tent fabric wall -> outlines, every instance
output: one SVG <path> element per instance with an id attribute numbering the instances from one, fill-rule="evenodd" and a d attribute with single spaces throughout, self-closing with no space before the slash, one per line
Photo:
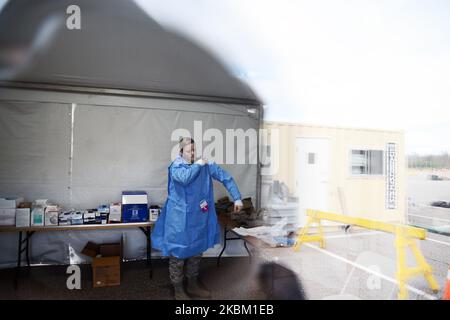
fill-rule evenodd
<path id="1" fill-rule="evenodd" d="M 249 86 L 228 72 L 224 65 L 206 49 L 183 36 L 162 27 L 135 3 L 130 0 L 79 0 L 75 4 L 72 0 L 15 0 L 6 4 L 0 14 L 0 30 L 8 30 L 8 32 L 0 32 L 0 80 L 22 82 L 136 90 L 244 99 L 259 106 L 259 100 Z M 67 27 L 67 8 L 74 4 L 78 5 L 81 11 L 81 30 L 72 30 Z"/>
<path id="2" fill-rule="evenodd" d="M 14 195 L 26 191 L 29 198 L 39 198 L 44 194 L 58 202 L 68 202 L 67 194 L 68 178 L 67 171 L 69 164 L 68 156 L 70 148 L 70 133 L 69 104 L 50 102 L 39 102 L 12 100 L 0 100 L 0 191 L 2 195 Z"/>
<path id="3" fill-rule="evenodd" d="M 120 200 L 121 190 L 147 190 L 151 203 L 162 204 L 166 198 L 167 178 L 167 167 L 170 163 L 171 151 L 176 142 L 171 141 L 172 130 L 185 127 L 193 134 L 194 121 L 202 121 L 203 131 L 209 128 L 217 128 L 225 135 L 225 129 L 259 129 L 259 120 L 257 116 L 247 113 L 247 106 L 218 103 L 133 97 L 83 94 L 4 88 L 0 88 L 0 154 L 2 166 L 0 172 L 0 195 L 22 195 L 28 200 L 46 198 L 67 208 L 85 209 Z M 109 242 L 125 234 L 125 258 L 138 259 L 145 257 L 145 236 L 138 230 L 125 230 L 103 232 L 81 231 L 36 233 L 33 237 L 31 249 L 32 263 L 73 263 L 84 261 L 85 257 L 78 254 L 87 241 Z M 223 165 L 235 178 L 244 197 L 251 196 L 254 200 L 258 193 L 256 164 Z M 0 233 L 0 266 L 11 266 L 16 260 L 17 235 L 13 233 Z M 225 195 L 227 191 L 221 186 L 216 184 L 216 198 Z M 241 254 L 242 250 L 232 246 L 228 254 Z M 249 146 L 248 153 L 257 152 L 257 145 Z M 216 255 L 217 248 L 206 254 Z"/>
<path id="4" fill-rule="evenodd" d="M 77 105 L 75 113 L 74 145 L 73 188 L 73 204 L 83 203 L 88 206 L 96 205 L 96 200 L 101 194 L 103 199 L 110 201 L 118 198 L 117 190 L 124 190 L 132 188 L 145 190 L 149 193 L 151 202 L 162 204 L 165 199 L 167 182 L 167 168 L 170 163 L 171 150 L 178 143 L 171 140 L 172 131 L 177 128 L 186 128 L 193 134 L 193 127 L 194 121 L 202 121 L 203 129 L 216 128 L 225 134 L 225 128 L 255 128 L 255 122 L 247 117 L 227 115 L 216 115 L 204 113 L 147 109 L 115 108 L 87 105 Z M 247 165 L 227 165 L 228 169 L 240 183 L 241 194 L 256 197 L 255 189 L 256 181 L 256 165 Z M 225 190 L 220 188 L 221 196 Z"/>
<path id="5" fill-rule="evenodd" d="M 81 30 L 67 29 L 67 7 L 75 3 L 68 0 L 52 1 L 17 0 L 8 2 L 0 13 L 0 30 L 9 30 L 0 34 L 0 195 L 21 194 L 29 200 L 47 198 L 66 207 L 88 208 L 120 199 L 120 192 L 125 189 L 144 189 L 149 193 L 151 202 L 162 203 L 165 197 L 170 150 L 174 144 L 168 135 L 176 127 L 185 127 L 192 131 L 193 120 L 203 120 L 204 129 L 213 127 L 223 130 L 227 128 L 259 129 L 262 103 L 249 86 L 228 72 L 224 65 L 204 48 L 181 35 L 163 28 L 131 0 L 80 0 L 76 3 L 81 9 Z M 31 240 L 31 259 L 33 263 L 74 263 L 85 260 L 79 252 L 88 239 L 100 242 L 108 242 L 125 234 L 125 258 L 138 259 L 145 256 L 145 239 L 140 230 L 90 232 L 82 231 L 36 233 Z M 255 165 L 229 165 L 223 166 L 234 175 L 244 196 L 258 196 L 258 169 Z M 17 252 L 17 233 L 0 233 L 0 266 L 14 266 Z M 243 252 L 234 242 L 227 247 L 228 254 L 239 254 Z M 216 186 L 217 196 L 225 194 L 225 189 Z M 247 112 L 248 106 L 257 110 L 253 115 Z M 249 153 L 257 152 L 257 147 Z"/>

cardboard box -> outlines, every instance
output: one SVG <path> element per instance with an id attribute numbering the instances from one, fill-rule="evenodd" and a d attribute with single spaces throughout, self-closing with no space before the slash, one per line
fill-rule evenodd
<path id="1" fill-rule="evenodd" d="M 59 213 L 59 225 L 66 225 L 70 224 L 69 217 L 71 213 L 71 211 L 64 211 Z"/>
<path id="2" fill-rule="evenodd" d="M 147 204 L 135 204 L 133 205 L 129 204 L 127 205 L 123 205 L 122 208 L 122 222 L 126 223 L 139 222 L 144 222 L 148 221 L 148 213 L 149 215 Z"/>
<path id="3" fill-rule="evenodd" d="M 69 220 L 82 220 L 83 218 L 83 212 L 81 211 L 72 211 L 69 217 Z"/>
<path id="4" fill-rule="evenodd" d="M 83 225 L 84 223 L 83 224 L 83 219 L 71 219 L 70 222 L 71 225 Z"/>
<path id="5" fill-rule="evenodd" d="M 96 218 L 97 219 L 97 223 L 103 224 L 107 224 L 108 223 L 108 219 L 110 212 L 110 210 L 109 205 L 102 205 L 98 207 L 97 210 L 99 214 Z"/>
<path id="6" fill-rule="evenodd" d="M 99 247 L 99 251 L 101 256 L 104 257 L 117 256 L 122 257 L 122 244 L 121 242 L 119 243 L 101 244 Z"/>
<path id="7" fill-rule="evenodd" d="M 16 219 L 15 223 L 16 227 L 28 227 L 30 226 L 31 218 L 31 209 L 29 208 L 17 208 L 16 211 Z"/>
<path id="8" fill-rule="evenodd" d="M 58 224 L 58 212 L 56 211 L 48 211 L 46 212 L 45 213 L 45 218 L 44 225 L 47 226 L 57 226 Z"/>
<path id="9" fill-rule="evenodd" d="M 97 211 L 101 213 L 108 214 L 110 213 L 110 209 L 108 205 L 102 205 L 98 207 L 97 210 Z"/>
<path id="10" fill-rule="evenodd" d="M 66 212 L 61 212 L 59 215 L 59 225 L 78 225 L 83 224 L 83 212 L 81 211 L 64 211 Z"/>
<path id="11" fill-rule="evenodd" d="M 100 257 L 118 256 L 122 259 L 122 252 L 123 242 L 122 237 L 119 242 L 115 243 L 96 244 L 96 243 L 89 241 L 85 246 L 81 252 L 81 253 L 85 255 L 93 258 L 102 256 Z"/>
<path id="12" fill-rule="evenodd" d="M 95 220 L 97 224 L 107 224 L 108 220 L 108 213 L 105 213 L 99 212 L 97 210 Z"/>
<path id="13" fill-rule="evenodd" d="M 96 213 L 97 215 L 97 210 L 95 209 L 88 209 L 83 212 L 83 219 L 95 219 Z"/>
<path id="14" fill-rule="evenodd" d="M 92 263 L 93 277 L 93 287 L 100 287 L 120 285 L 120 281 L 121 277 L 120 270 L 121 270 L 120 265 L 121 261 L 119 256 L 112 256 L 110 257 L 102 257 L 94 258 Z"/>
<path id="15" fill-rule="evenodd" d="M 21 202 L 18 206 L 17 208 L 27 208 L 31 209 L 32 207 L 32 203 L 30 202 Z"/>
<path id="16" fill-rule="evenodd" d="M 16 210 L 15 208 L 11 208 L 7 209 L 3 208 L 1 209 L 0 210 L 0 226 L 14 226 L 16 221 Z"/>
<path id="17" fill-rule="evenodd" d="M 93 287 L 99 287 L 120 285 L 123 240 L 121 237 L 120 242 L 116 243 L 96 244 L 92 242 L 88 242 L 81 253 L 93 258 L 92 262 L 93 278 Z"/>
<path id="18" fill-rule="evenodd" d="M 112 223 L 119 223 L 121 222 L 122 212 L 122 207 L 121 203 L 112 203 L 110 206 L 109 218 L 109 222 Z"/>
<path id="19" fill-rule="evenodd" d="M 83 220 L 84 224 L 96 224 L 96 216 L 97 210 L 95 209 L 90 209 L 83 212 Z"/>
<path id="20" fill-rule="evenodd" d="M 251 198 L 252 197 L 250 197 L 242 199 L 243 205 L 242 212 L 243 210 L 246 214 L 251 215 L 253 213 L 254 209 L 253 204 Z"/>
<path id="21" fill-rule="evenodd" d="M 55 211 L 59 212 L 60 211 L 58 205 L 49 204 L 45 206 L 45 212 Z"/>
<path id="22" fill-rule="evenodd" d="M 217 203 L 222 204 L 231 202 L 230 201 L 230 200 L 228 196 L 224 196 L 224 197 L 218 199 L 217 202 Z"/>
<path id="23" fill-rule="evenodd" d="M 219 214 L 226 214 L 233 211 L 234 209 L 234 203 L 230 201 L 229 197 L 227 196 L 226 196 L 217 200 L 217 201 L 215 204 L 216 213 Z"/>
<path id="24" fill-rule="evenodd" d="M 90 257 L 95 257 L 100 254 L 100 245 L 94 243 L 89 241 L 85 246 L 81 252 L 83 254 Z"/>
<path id="25" fill-rule="evenodd" d="M 13 209 L 17 208 L 20 203 L 24 201 L 25 200 L 21 197 L 3 197 L 5 198 L 0 198 L 0 209 Z"/>
<path id="26" fill-rule="evenodd" d="M 49 205 L 45 208 L 44 217 L 44 225 L 47 226 L 57 226 L 58 224 L 59 211 L 60 212 L 58 205 Z"/>
<path id="27" fill-rule="evenodd" d="M 150 206 L 149 211 L 149 221 L 153 221 L 153 222 L 157 221 L 158 218 L 160 213 L 160 207 L 158 206 Z"/>

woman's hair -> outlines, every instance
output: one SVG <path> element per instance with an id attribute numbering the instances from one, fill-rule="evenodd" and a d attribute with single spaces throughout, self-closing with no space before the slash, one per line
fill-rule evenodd
<path id="1" fill-rule="evenodd" d="M 182 153 L 184 147 L 190 144 L 194 144 L 195 143 L 193 138 L 189 137 L 180 137 L 179 142 L 180 153 Z"/>

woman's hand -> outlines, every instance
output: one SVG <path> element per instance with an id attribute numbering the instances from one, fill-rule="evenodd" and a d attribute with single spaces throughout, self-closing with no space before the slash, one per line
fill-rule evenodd
<path id="1" fill-rule="evenodd" d="M 238 212 L 242 210 L 243 206 L 243 204 L 241 200 L 236 200 L 234 203 L 234 212 Z"/>

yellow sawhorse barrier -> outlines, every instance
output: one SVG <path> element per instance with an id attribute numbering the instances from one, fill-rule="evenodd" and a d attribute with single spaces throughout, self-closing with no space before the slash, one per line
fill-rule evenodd
<path id="1" fill-rule="evenodd" d="M 416 239 L 423 240 L 426 238 L 426 230 L 420 228 L 403 225 L 399 225 L 362 218 L 352 217 L 309 209 L 307 211 L 307 221 L 306 226 L 302 229 L 294 246 L 294 250 L 298 251 L 302 243 L 309 242 L 318 242 L 321 248 L 325 248 L 325 241 L 321 224 L 321 220 L 328 220 L 357 226 L 369 229 L 391 233 L 396 235 L 395 245 L 397 254 L 397 272 L 396 276 L 399 288 L 398 299 L 408 299 L 408 293 L 406 285 L 409 278 L 419 275 L 423 275 L 434 292 L 438 292 L 440 288 L 432 273 L 432 268 L 426 261 L 416 243 Z M 408 267 L 406 259 L 406 251 L 409 246 L 418 264 L 416 267 Z M 315 235 L 308 235 L 310 229 L 315 224 L 319 233 Z"/>

